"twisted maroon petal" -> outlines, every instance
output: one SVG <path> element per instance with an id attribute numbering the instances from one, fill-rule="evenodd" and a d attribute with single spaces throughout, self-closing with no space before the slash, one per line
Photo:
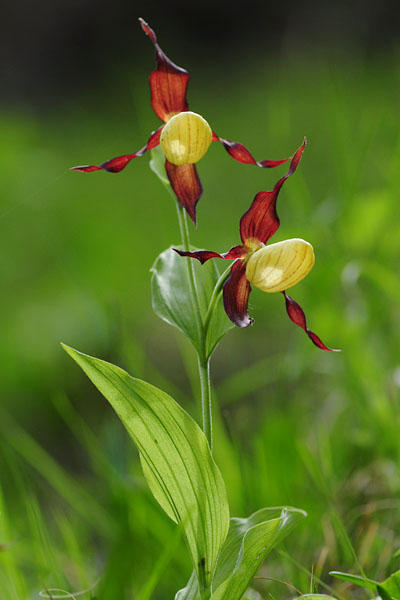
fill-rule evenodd
<path id="1" fill-rule="evenodd" d="M 213 131 L 212 137 L 212 141 L 217 141 L 221 142 L 228 154 L 237 161 L 244 164 L 250 164 L 258 166 L 262 168 L 270 168 L 277 167 L 291 159 L 287 158 L 279 160 L 270 160 L 256 161 L 248 149 L 242 144 L 221 138 Z"/>
<path id="2" fill-rule="evenodd" d="M 204 250 L 195 251 L 191 252 L 187 251 L 182 251 L 178 249 L 174 248 L 172 249 L 180 255 L 180 256 L 185 257 L 195 258 L 199 260 L 201 264 L 203 264 L 210 259 L 215 258 L 223 258 L 222 255 L 212 251 Z"/>
<path id="3" fill-rule="evenodd" d="M 164 53 L 158 45 L 156 36 L 154 32 L 144 20 L 140 18 L 139 20 L 143 30 L 153 43 L 156 51 L 156 56 L 157 68 L 151 74 L 149 79 L 151 91 L 151 103 L 154 111 L 159 118 L 165 122 L 175 114 L 188 110 L 188 104 L 186 96 L 186 92 L 189 79 L 189 75 L 186 70 L 174 64 Z"/>
<path id="4" fill-rule="evenodd" d="M 227 253 L 221 254 L 212 251 L 204 250 L 194 251 L 192 252 L 184 251 L 174 248 L 172 249 L 176 252 L 181 256 L 185 257 L 185 256 L 197 259 L 203 264 L 210 259 L 215 258 L 219 258 L 227 260 L 232 260 L 245 257 L 248 251 L 247 247 L 243 245 L 239 245 L 241 246 L 236 246 L 230 249 Z"/>
<path id="5" fill-rule="evenodd" d="M 230 274 L 223 287 L 223 300 L 226 313 L 230 320 L 238 327 L 243 328 L 250 326 L 254 321 L 248 314 L 248 299 L 251 291 L 251 287 L 246 277 L 246 270 L 245 261 L 238 259 L 232 266 Z"/>
<path id="6" fill-rule="evenodd" d="M 284 292 L 282 292 L 285 298 L 286 307 L 287 313 L 289 317 L 293 322 L 304 330 L 314 344 L 319 348 L 323 350 L 334 352 L 340 352 L 340 350 L 333 349 L 326 346 L 316 334 L 307 328 L 306 318 L 303 310 L 297 302 L 296 302 Z"/>
<path id="7" fill-rule="evenodd" d="M 129 154 L 116 157 L 105 162 L 98 166 L 94 165 L 72 167 L 70 170 L 85 172 L 90 172 L 99 170 L 103 170 L 114 173 L 117 173 L 124 169 L 131 160 L 137 157 L 144 155 L 146 151 L 153 149 L 159 144 L 161 132 L 163 127 L 162 125 L 157 131 L 152 133 L 146 145 L 139 151 L 133 154 Z"/>
<path id="8" fill-rule="evenodd" d="M 196 168 L 194 164 L 175 165 L 166 160 L 165 166 L 168 178 L 175 193 L 180 203 L 186 210 L 192 220 L 196 225 L 196 205 L 202 194 L 203 189 Z"/>
<path id="9" fill-rule="evenodd" d="M 295 172 L 299 163 L 306 144 L 306 139 L 303 143 L 292 157 L 288 172 L 278 181 L 272 191 L 263 191 L 258 193 L 255 197 L 250 207 L 242 217 L 240 223 L 240 231 L 242 242 L 252 238 L 258 240 L 264 244 L 269 240 L 279 227 L 280 222 L 276 210 L 276 204 L 280 189 L 287 178 Z"/>

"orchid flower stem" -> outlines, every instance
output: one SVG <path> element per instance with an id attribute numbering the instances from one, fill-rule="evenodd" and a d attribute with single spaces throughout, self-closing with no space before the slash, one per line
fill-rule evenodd
<path id="1" fill-rule="evenodd" d="M 205 356 L 205 331 L 201 315 L 200 306 L 198 298 L 195 274 L 193 262 L 188 260 L 186 262 L 188 279 L 192 304 L 194 313 L 195 314 L 196 324 L 201 341 L 202 339 L 203 353 Z M 173 199 L 175 200 L 180 231 L 182 244 L 185 251 L 190 251 L 190 239 L 186 211 L 177 200 L 175 194 L 172 189 L 170 184 L 162 179 L 161 180 L 164 186 Z"/>
<path id="2" fill-rule="evenodd" d="M 203 430 L 212 451 L 212 421 L 211 392 L 209 359 L 206 355 L 206 328 L 201 315 L 196 283 L 193 261 L 186 259 L 188 279 L 193 307 L 198 329 L 202 343 L 202 354 L 198 354 L 198 363 L 201 394 L 201 406 Z M 190 243 L 189 232 L 186 213 L 183 207 L 176 201 L 178 218 L 183 247 L 185 251 L 190 251 Z"/>
<path id="3" fill-rule="evenodd" d="M 198 353 L 198 365 L 200 382 L 201 398 L 201 410 L 203 431 L 209 443 L 210 448 L 212 452 L 212 405 L 210 375 L 209 358 L 206 348 L 207 329 L 219 295 L 216 291 L 221 280 L 218 281 L 211 300 L 210 306 L 204 323 L 201 313 L 198 293 L 197 292 L 196 279 L 193 261 L 186 259 L 187 277 L 189 286 L 191 301 L 201 344 L 201 352 Z M 190 251 L 190 241 L 189 230 L 186 211 L 179 203 L 170 185 L 164 178 L 159 177 L 168 192 L 174 199 L 176 204 L 179 226 L 181 235 L 182 245 L 185 251 Z M 220 286 L 222 290 L 222 282 Z"/>
<path id="4" fill-rule="evenodd" d="M 200 310 L 193 261 L 191 260 L 186 260 L 188 278 L 191 295 L 191 299 L 194 311 L 198 331 L 200 338 L 202 341 L 203 350 L 205 350 L 205 332 Z M 186 213 L 182 206 L 177 202 L 176 202 L 179 224 L 183 247 L 185 251 L 190 251 L 190 240 Z"/>
<path id="5" fill-rule="evenodd" d="M 213 314 L 219 299 L 222 294 L 223 290 L 223 285 L 229 275 L 231 268 L 231 263 L 226 270 L 222 273 L 215 286 L 211 297 L 206 316 L 204 322 L 204 327 L 206 335 Z"/>
<path id="6" fill-rule="evenodd" d="M 200 308 L 199 297 L 197 291 L 195 272 L 193 262 L 194 261 L 186 259 L 187 277 L 189 286 L 191 301 L 201 344 L 201 352 L 198 352 L 198 362 L 201 396 L 201 405 L 202 423 L 203 431 L 208 441 L 211 450 L 212 452 L 212 406 L 210 377 L 209 360 L 206 349 L 207 329 L 212 313 L 211 313 L 206 325 L 203 321 Z M 182 245 L 185 251 L 190 251 L 190 241 L 189 230 L 186 211 L 179 203 L 168 181 L 161 175 L 158 167 L 155 163 L 152 168 L 157 175 L 167 191 L 175 199 L 179 225 L 181 235 Z M 155 160 L 156 156 L 152 158 Z"/>
<path id="7" fill-rule="evenodd" d="M 210 370 L 210 362 L 209 358 L 202 360 L 199 355 L 198 360 L 199 373 L 201 390 L 202 410 L 203 431 L 209 443 L 211 452 L 213 448 L 212 433 L 212 410 L 211 393 Z"/>

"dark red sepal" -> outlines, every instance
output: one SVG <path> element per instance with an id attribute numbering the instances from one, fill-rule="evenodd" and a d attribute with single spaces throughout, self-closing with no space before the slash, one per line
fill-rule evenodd
<path id="1" fill-rule="evenodd" d="M 175 193 L 180 203 L 186 210 L 192 220 L 196 225 L 196 205 L 202 194 L 203 189 L 196 168 L 194 164 L 175 165 L 166 160 L 165 166 L 168 178 Z"/>
<path id="2" fill-rule="evenodd" d="M 250 326 L 254 321 L 248 314 L 248 299 L 251 291 L 251 287 L 246 277 L 246 268 L 244 260 L 237 260 L 232 266 L 230 274 L 223 287 L 223 299 L 225 311 L 230 320 L 238 327 L 243 328 Z"/>
<path id="3" fill-rule="evenodd" d="M 265 191 L 257 193 L 249 209 L 242 217 L 240 223 L 240 230 L 241 238 L 243 242 L 250 239 L 256 239 L 265 244 L 269 240 L 279 227 L 280 222 L 276 210 L 276 202 L 278 193 L 272 192 Z"/>
<path id="4" fill-rule="evenodd" d="M 91 172 L 99 170 L 104 170 L 113 173 L 117 173 L 124 169 L 131 160 L 137 157 L 144 155 L 146 151 L 153 149 L 159 144 L 161 132 L 163 127 L 160 127 L 157 131 L 152 133 L 146 145 L 140 150 L 133 154 L 122 155 L 109 160 L 98 166 L 94 165 L 72 167 L 70 170 L 85 172 Z"/>
<path id="5" fill-rule="evenodd" d="M 151 102 L 153 109 L 158 117 L 165 122 L 173 115 L 188 110 L 188 104 L 186 96 L 186 92 L 189 79 L 189 75 L 187 71 L 173 63 L 164 53 L 158 45 L 155 33 L 144 20 L 140 18 L 139 20 L 143 30 L 153 43 L 156 51 L 156 55 L 157 69 L 152 72 L 149 79 L 151 91 Z"/>
<path id="6" fill-rule="evenodd" d="M 205 250 L 193 251 L 193 252 L 178 250 L 180 249 L 173 248 L 173 250 L 183 257 L 187 257 L 194 258 L 199 260 L 201 264 L 203 264 L 210 259 L 215 258 L 223 258 L 222 255 L 212 251 Z"/>
<path id="7" fill-rule="evenodd" d="M 243 245 L 239 245 L 241 246 L 236 246 L 230 249 L 227 253 L 221 254 L 212 251 L 204 250 L 195 251 L 191 252 L 187 251 L 183 251 L 175 248 L 172 249 L 176 252 L 181 256 L 195 258 L 199 260 L 203 264 L 210 259 L 215 258 L 219 258 L 227 260 L 234 260 L 238 258 L 242 258 L 246 256 L 248 249 Z"/>
<path id="8" fill-rule="evenodd" d="M 270 160 L 256 161 L 248 149 L 242 144 L 221 138 L 213 131 L 212 137 L 212 141 L 217 141 L 221 142 L 228 154 L 237 161 L 244 164 L 250 164 L 258 166 L 262 168 L 274 168 L 290 160 L 291 157 L 279 160 Z"/>
<path id="9" fill-rule="evenodd" d="M 240 223 L 240 232 L 242 241 L 245 242 L 249 239 L 255 239 L 265 244 L 269 240 L 279 227 L 280 222 L 276 210 L 276 204 L 280 189 L 287 178 L 295 172 L 299 163 L 306 144 L 306 139 L 303 143 L 292 157 L 288 172 L 278 181 L 272 191 L 263 191 L 258 193 L 255 197 L 250 207 L 242 217 Z"/>
<path id="10" fill-rule="evenodd" d="M 91 165 L 87 165 L 85 166 L 81 166 L 71 167 L 70 170 L 73 171 L 87 172 L 91 172 L 99 170 L 103 170 L 101 166 Z"/>
<path id="11" fill-rule="evenodd" d="M 293 322 L 304 330 L 314 344 L 319 348 L 326 351 L 336 352 L 340 352 L 340 350 L 334 349 L 327 347 L 315 333 L 308 329 L 305 314 L 303 310 L 300 305 L 284 292 L 282 292 L 285 298 L 286 307 L 287 313 L 289 317 Z"/>

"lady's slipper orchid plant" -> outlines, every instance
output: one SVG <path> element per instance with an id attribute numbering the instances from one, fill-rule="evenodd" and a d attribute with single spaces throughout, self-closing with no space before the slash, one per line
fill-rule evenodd
<path id="1" fill-rule="evenodd" d="M 156 52 L 157 68 L 150 74 L 151 102 L 154 112 L 165 124 L 152 134 L 144 147 L 135 153 L 118 156 L 98 165 L 77 166 L 71 169 L 84 172 L 103 170 L 114 173 L 120 172 L 132 159 L 144 155 L 146 151 L 153 149 L 160 144 L 166 158 L 165 164 L 167 176 L 180 203 L 185 208 L 192 220 L 196 223 L 196 205 L 202 193 L 202 187 L 195 164 L 205 155 L 212 141 L 220 141 L 231 157 L 241 163 L 254 165 L 264 168 L 276 167 L 290 159 L 256 161 L 248 149 L 240 143 L 221 138 L 211 130 L 210 126 L 202 116 L 189 111 L 186 93 L 189 80 L 189 73 L 172 62 L 159 47 L 155 33 L 143 19 L 139 19 L 143 30 L 153 42 Z"/>
<path id="2" fill-rule="evenodd" d="M 252 324 L 253 320 L 248 314 L 248 300 L 252 284 L 265 292 L 280 292 L 285 296 L 287 314 L 293 322 L 304 330 L 315 345 L 323 350 L 334 351 L 326 346 L 316 334 L 308 329 L 304 312 L 298 303 L 288 296 L 286 291 L 304 278 L 310 271 L 314 264 L 314 252 L 310 243 L 298 238 L 287 240 L 266 246 L 267 242 L 279 228 L 280 222 L 276 209 L 277 199 L 281 188 L 286 179 L 296 171 L 306 144 L 305 139 L 292 158 L 288 172 L 278 181 L 272 191 L 260 191 L 255 197 L 250 207 L 240 220 L 240 232 L 242 244 L 233 247 L 225 254 L 204 250 L 188 252 L 175 249 L 180 255 L 198 259 L 202 264 L 212 258 L 221 258 L 227 260 L 234 260 L 229 276 L 223 286 L 223 298 L 225 311 L 231 321 L 237 326 L 243 328 Z"/>
<path id="3" fill-rule="evenodd" d="M 231 327 L 219 302 L 222 293 L 225 311 L 232 322 L 241 329 L 254 323 L 248 312 L 248 302 L 252 284 L 267 293 L 281 292 L 284 296 L 288 315 L 295 324 L 302 328 L 317 347 L 330 351 L 316 334 L 308 328 L 304 311 L 286 292 L 304 278 L 314 266 L 314 252 L 310 243 L 298 238 L 267 244 L 280 225 L 276 204 L 282 185 L 297 169 L 306 145 L 305 139 L 291 159 L 257 162 L 245 146 L 216 136 L 203 116 L 189 111 L 186 94 L 190 74 L 169 60 L 158 45 L 154 31 L 140 18 L 141 27 L 155 46 L 157 67 L 150 75 L 151 105 L 163 124 L 136 153 L 119 156 L 99 165 L 80 166 L 73 169 L 85 172 L 101 170 L 117 173 L 124 169 L 131 160 L 160 145 L 165 158 L 165 167 L 170 186 L 164 175 L 162 153 L 154 153 L 151 168 L 177 199 L 177 210 L 183 249 L 174 253 L 170 247 L 159 255 L 152 268 L 152 306 L 159 317 L 180 330 L 192 344 L 197 354 L 200 389 L 202 430 L 185 410 L 170 396 L 152 385 L 133 377 L 118 367 L 64 346 L 67 351 L 109 401 L 139 450 L 144 475 L 155 498 L 168 516 L 182 528 L 194 569 L 186 587 L 177 592 L 175 598 L 191 598 L 240 600 L 251 595 L 250 587 L 257 570 L 268 553 L 306 513 L 290 507 L 261 509 L 246 519 L 231 519 L 225 482 L 213 458 L 213 417 L 210 372 L 210 358 L 218 343 Z M 185 210 L 196 223 L 196 205 L 203 191 L 195 165 L 206 153 L 212 141 L 220 141 L 230 156 L 239 162 L 264 167 L 273 167 L 290 160 L 289 169 L 272 190 L 259 192 L 240 221 L 241 243 L 224 254 L 206 250 L 192 251 Z M 221 277 L 216 270 L 197 272 L 192 261 L 182 261 L 178 254 L 204 262 L 215 257 L 235 261 Z"/>

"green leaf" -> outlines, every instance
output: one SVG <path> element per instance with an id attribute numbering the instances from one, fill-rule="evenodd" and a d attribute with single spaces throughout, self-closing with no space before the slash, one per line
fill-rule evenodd
<path id="1" fill-rule="evenodd" d="M 66 350 L 79 365 L 114 408 L 140 451 L 146 478 L 155 497 L 166 512 L 173 520 L 182 525 L 195 570 L 203 588 L 209 585 L 219 552 L 227 533 L 229 525 L 229 509 L 223 479 L 212 457 L 206 437 L 195 422 L 171 397 L 148 383 L 133 378 L 118 367 L 64 346 Z"/>
<path id="2" fill-rule="evenodd" d="M 385 594 L 394 600 L 400 600 L 400 570 L 391 575 L 391 576 L 381 583 L 374 580 L 365 578 L 361 576 L 341 572 L 331 571 L 330 575 L 362 587 L 370 589 L 377 590 L 383 600 L 386 600 L 384 596 Z"/>
<path id="3" fill-rule="evenodd" d="M 396 600 L 400 600 L 400 570 L 393 574 L 386 580 L 379 584 L 379 587 L 385 591 L 390 596 Z"/>
<path id="4" fill-rule="evenodd" d="M 375 590 L 378 584 L 375 580 L 365 578 L 361 576 L 342 572 L 332 571 L 329 574 L 334 577 L 351 583 L 357 586 Z"/>
<path id="5" fill-rule="evenodd" d="M 378 585 L 377 588 L 378 594 L 379 592 L 380 598 L 382 600 L 391 600 L 392 597 L 389 594 L 381 585 Z M 399 596 L 392 596 L 395 598 L 399 598 Z"/>
<path id="6" fill-rule="evenodd" d="M 191 576 L 186 587 L 177 592 L 175 596 L 175 600 L 200 600 L 200 595 L 197 578 L 195 571 L 193 571 Z"/>
<path id="7" fill-rule="evenodd" d="M 205 358 L 209 358 L 220 340 L 233 326 L 226 315 L 221 300 L 216 305 L 208 325 L 204 343 L 204 332 L 199 332 L 196 323 L 195 309 L 192 304 L 188 279 L 188 261 L 192 261 L 196 277 L 198 300 L 199 300 L 201 317 L 204 324 L 214 289 L 220 276 L 216 263 L 212 260 L 203 265 L 193 259 L 182 257 L 170 248 L 160 254 L 156 260 L 151 270 L 153 275 L 151 281 L 153 309 L 160 318 L 177 328 L 188 337 L 201 356 L 205 351 Z"/>
<path id="8" fill-rule="evenodd" d="M 251 582 L 252 578 L 267 555 L 289 532 L 298 521 L 307 515 L 303 511 L 288 507 L 261 509 L 246 519 L 232 518 L 228 534 L 219 556 L 216 570 L 212 584 L 212 600 L 240 600 Z"/>

